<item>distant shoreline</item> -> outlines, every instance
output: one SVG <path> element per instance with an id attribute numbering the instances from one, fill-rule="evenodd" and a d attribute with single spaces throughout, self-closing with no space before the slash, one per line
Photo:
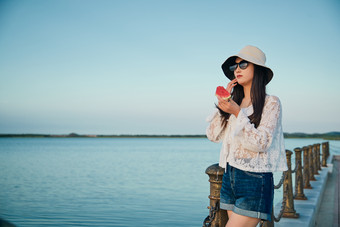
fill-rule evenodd
<path id="1" fill-rule="evenodd" d="M 206 138 L 206 136 L 204 135 L 159 135 L 139 134 L 135 134 L 137 135 L 132 134 L 108 135 L 98 135 L 78 134 L 59 135 L 47 134 L 0 134 L 0 138 L 3 137 L 17 137 L 38 138 Z"/>
<path id="2" fill-rule="evenodd" d="M 206 135 L 160 135 L 138 134 L 130 134 L 108 135 L 98 135 L 80 134 L 72 133 L 63 135 L 45 134 L 26 134 L 0 134 L 0 138 L 5 138 L 3 137 L 9 138 L 13 137 L 20 138 L 206 138 Z M 326 133 L 315 133 L 311 134 L 305 133 L 284 133 L 284 138 L 313 138 L 329 140 L 340 140 L 340 132 L 330 132 Z"/>

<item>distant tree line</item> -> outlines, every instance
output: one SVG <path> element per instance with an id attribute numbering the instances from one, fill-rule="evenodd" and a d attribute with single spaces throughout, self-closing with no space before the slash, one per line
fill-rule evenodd
<path id="1" fill-rule="evenodd" d="M 340 132 L 329 132 L 327 133 L 310 133 L 312 134 L 306 133 L 284 133 L 284 137 L 287 138 L 318 138 L 328 140 L 340 140 Z"/>
<path id="2" fill-rule="evenodd" d="M 108 135 L 86 135 L 74 133 L 69 133 L 71 134 L 64 135 L 42 134 L 0 134 L 0 137 L 21 137 L 52 138 L 206 138 L 206 135 L 179 135 L 181 134 L 175 135 L 160 135 L 154 134 L 156 135 L 144 134 L 130 134 Z M 284 137 L 287 138 L 318 138 L 328 140 L 340 140 L 340 132 L 329 132 L 327 133 L 314 133 L 310 134 L 306 133 L 284 133 Z"/>

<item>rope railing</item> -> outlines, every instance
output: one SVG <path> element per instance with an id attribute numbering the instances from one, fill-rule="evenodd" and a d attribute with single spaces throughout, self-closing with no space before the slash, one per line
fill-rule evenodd
<path id="1" fill-rule="evenodd" d="M 327 167 L 327 160 L 329 156 L 329 142 L 325 142 L 321 144 L 316 144 L 294 149 L 295 155 L 295 167 L 292 171 L 291 155 L 294 153 L 290 150 L 286 150 L 286 154 L 288 170 L 283 173 L 278 184 L 273 186 L 275 190 L 283 187 L 283 196 L 281 209 L 277 216 L 274 215 L 274 207 L 272 214 L 272 221 L 261 221 L 260 226 L 266 227 L 270 227 L 274 226 L 274 222 L 279 222 L 283 218 L 299 218 L 299 215 L 294 208 L 294 200 L 308 200 L 304 193 L 304 189 L 312 189 L 310 182 L 316 180 L 314 176 L 319 174 L 318 171 L 323 167 Z M 226 211 L 219 208 L 219 203 L 220 191 L 222 184 L 222 180 L 224 169 L 218 166 L 218 164 L 215 164 L 207 168 L 206 172 L 209 176 L 210 190 L 209 200 L 210 198 L 209 214 L 205 219 L 203 223 L 203 227 L 212 227 L 225 226 L 228 219 Z M 295 173 L 295 192 L 293 196 L 292 174 Z M 322 152 L 320 155 L 320 146 L 322 148 Z"/>
<path id="2" fill-rule="evenodd" d="M 274 185 L 274 189 L 279 189 L 283 184 L 285 176 L 285 171 L 282 175 L 280 180 L 278 184 L 276 185 Z"/>
<path id="3" fill-rule="evenodd" d="M 273 214 L 274 220 L 275 222 L 279 222 L 283 215 L 285 208 L 286 210 L 287 199 L 287 195 L 284 195 L 282 202 L 281 209 L 278 215 L 278 217 L 275 217 Z M 288 185 L 285 186 L 287 186 L 286 190 L 288 190 Z"/>

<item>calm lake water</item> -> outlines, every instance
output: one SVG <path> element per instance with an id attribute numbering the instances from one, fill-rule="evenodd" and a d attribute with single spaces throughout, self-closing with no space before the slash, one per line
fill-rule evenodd
<path id="1" fill-rule="evenodd" d="M 203 219 L 208 215 L 209 195 L 209 186 L 208 177 L 205 173 L 206 167 L 218 162 L 219 156 L 220 144 L 216 144 L 202 138 L 90 138 L 0 138 L 0 217 L 20 226 L 176 226 L 202 226 Z M 287 150 L 324 141 L 319 139 L 285 139 Z M 331 153 L 340 153 L 340 141 L 330 141 Z M 276 189 L 275 196 L 275 204 L 282 199 L 282 191 Z M 275 175 L 276 184 L 280 179 L 281 172 Z"/>

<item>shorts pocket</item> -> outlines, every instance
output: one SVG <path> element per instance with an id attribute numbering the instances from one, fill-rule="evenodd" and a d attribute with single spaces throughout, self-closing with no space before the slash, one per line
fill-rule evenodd
<path id="1" fill-rule="evenodd" d="M 263 177 L 262 173 L 251 172 L 245 171 L 244 172 L 245 174 L 249 176 L 259 178 L 263 178 Z"/>

